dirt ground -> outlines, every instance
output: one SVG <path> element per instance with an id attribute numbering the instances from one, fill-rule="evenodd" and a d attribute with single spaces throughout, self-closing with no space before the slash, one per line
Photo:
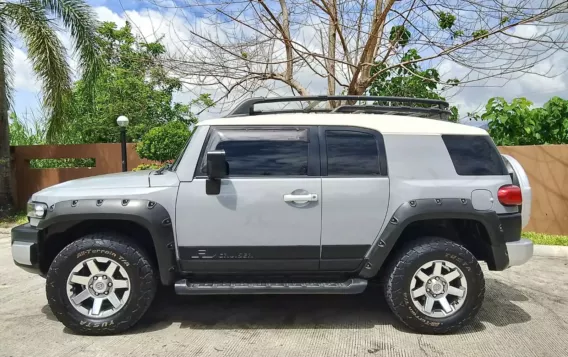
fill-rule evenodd
<path id="1" fill-rule="evenodd" d="M 9 235 L 0 233 L 0 356 L 71 356 L 75 357 L 88 356 L 263 356 L 317 357 L 336 356 L 568 356 L 568 260 L 535 258 L 525 265 L 497 273 L 486 271 L 487 291 L 484 305 L 474 324 L 456 334 L 444 336 L 419 335 L 407 330 L 392 316 L 379 290 L 371 287 L 364 294 L 351 296 L 244 296 L 178 297 L 166 289 L 161 291 L 151 310 L 133 330 L 120 336 L 90 337 L 74 335 L 54 318 L 46 302 L 43 279 L 18 268 L 12 263 Z"/>

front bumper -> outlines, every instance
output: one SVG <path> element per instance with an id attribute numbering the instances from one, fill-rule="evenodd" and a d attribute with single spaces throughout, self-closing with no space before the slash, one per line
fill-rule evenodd
<path id="1" fill-rule="evenodd" d="M 522 238 L 520 240 L 506 243 L 509 260 L 509 266 L 514 266 L 521 265 L 527 262 L 533 255 L 533 243 L 530 239 Z"/>
<path id="2" fill-rule="evenodd" d="M 39 273 L 39 246 L 41 231 L 34 227 L 30 226 L 30 224 L 25 224 L 13 228 L 11 231 L 11 244 L 12 256 L 15 264 L 29 271 Z"/>

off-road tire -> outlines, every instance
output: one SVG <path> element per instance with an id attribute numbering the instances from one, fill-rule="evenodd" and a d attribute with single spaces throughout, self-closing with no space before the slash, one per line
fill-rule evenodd
<path id="1" fill-rule="evenodd" d="M 482 306 L 485 290 L 485 282 L 482 270 L 474 256 L 464 247 L 452 241 L 437 237 L 423 237 L 412 241 L 397 252 L 386 272 L 384 291 L 386 300 L 390 308 L 400 321 L 411 329 L 421 333 L 430 334 L 442 334 L 457 331 L 472 321 Z M 424 264 L 437 259 L 451 262 L 461 269 L 467 281 L 467 291 L 464 305 L 452 315 L 442 318 L 435 318 L 427 315 L 417 309 L 412 300 L 410 293 L 410 282 L 415 272 Z"/>
<path id="2" fill-rule="evenodd" d="M 67 245 L 55 258 L 48 271 L 46 285 L 46 292 L 49 306 L 56 318 L 75 333 L 89 335 L 106 335 L 120 333 L 132 327 L 144 314 L 151 305 L 157 290 L 157 274 L 146 253 L 133 242 L 129 237 L 116 233 L 92 233 Z M 130 295 L 125 305 L 115 314 L 106 318 L 90 318 L 79 313 L 71 304 L 67 295 L 67 280 L 72 268 L 88 257 L 104 257 L 113 259 L 121 264 L 130 277 Z"/>

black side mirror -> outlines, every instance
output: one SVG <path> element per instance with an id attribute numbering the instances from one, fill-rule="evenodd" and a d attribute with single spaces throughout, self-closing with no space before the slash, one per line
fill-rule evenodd
<path id="1" fill-rule="evenodd" d="M 226 159 L 225 153 L 222 149 L 217 151 L 213 151 L 207 152 L 207 163 L 206 170 L 208 178 L 206 182 L 206 194 L 211 195 L 216 195 L 220 193 L 221 183 L 221 178 L 227 177 L 228 173 L 228 165 Z"/>
<path id="2" fill-rule="evenodd" d="M 228 174 L 227 169 L 227 165 L 225 153 L 222 149 L 217 151 L 211 151 L 207 153 L 207 165 L 206 169 L 208 178 L 211 179 L 220 179 L 226 177 Z"/>

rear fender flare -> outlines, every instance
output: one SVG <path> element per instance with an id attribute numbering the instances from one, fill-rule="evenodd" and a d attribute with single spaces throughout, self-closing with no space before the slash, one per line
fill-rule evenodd
<path id="1" fill-rule="evenodd" d="M 486 229 L 490 239 L 493 261 L 488 263 L 493 264 L 497 270 L 503 270 L 508 266 L 509 262 L 503 229 L 497 214 L 493 211 L 479 211 L 474 209 L 470 199 L 462 198 L 441 198 L 439 199 L 421 199 L 411 200 L 400 205 L 386 224 L 387 225 L 366 254 L 363 267 L 359 275 L 364 278 L 371 278 L 376 275 L 387 258 L 406 227 L 410 224 L 417 221 L 436 219 L 468 219 L 480 222 Z"/>

